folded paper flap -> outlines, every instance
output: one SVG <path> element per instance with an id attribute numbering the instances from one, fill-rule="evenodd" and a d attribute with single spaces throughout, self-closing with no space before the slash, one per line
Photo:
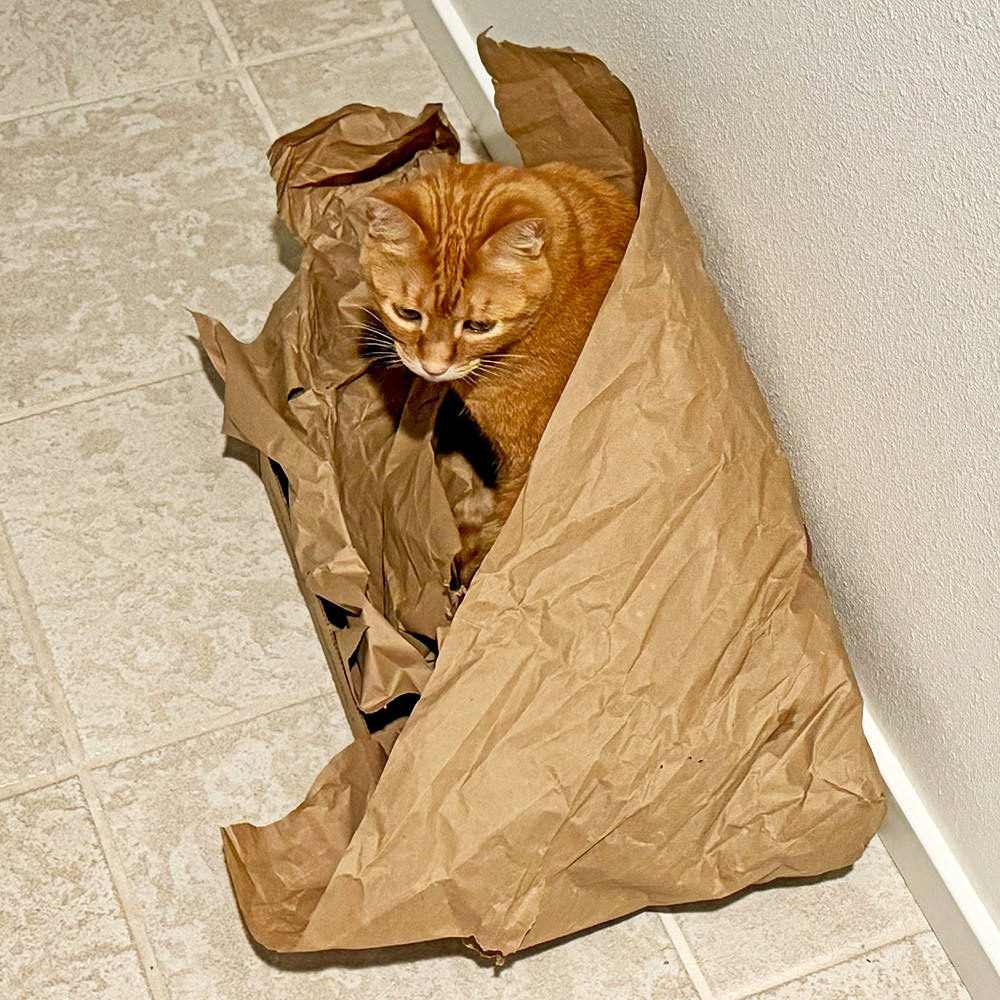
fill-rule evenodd
<path id="1" fill-rule="evenodd" d="M 358 704 L 364 711 L 375 712 L 400 695 L 418 692 L 430 671 L 429 648 L 450 614 L 447 592 L 458 537 L 435 467 L 432 445 L 433 417 L 442 392 L 401 369 L 379 367 L 367 353 L 363 336 L 370 319 L 358 260 L 361 225 L 358 203 L 374 187 L 440 167 L 459 148 L 439 105 L 429 105 L 416 118 L 356 103 L 277 140 L 270 151 L 284 217 L 307 243 L 296 278 L 272 309 L 262 334 L 252 343 L 241 343 L 209 317 L 196 317 L 205 348 L 227 382 L 225 431 L 250 443 L 279 464 L 288 482 L 292 541 L 299 569 L 312 592 L 349 613 L 359 636 L 351 650 Z M 385 566 L 387 550 L 393 553 L 393 566 Z"/>
<path id="2" fill-rule="evenodd" d="M 386 529 L 362 542 L 381 607 L 363 607 L 348 644 L 360 665 L 360 696 L 423 688 L 380 777 L 345 760 L 327 799 L 312 799 L 281 822 L 282 845 L 272 859 L 267 835 L 232 836 L 226 847 L 241 908 L 256 939 L 283 950 L 372 947 L 447 936 L 472 937 L 484 950 L 504 954 L 646 907 L 722 896 L 756 882 L 841 868 L 857 857 L 883 817 L 883 788 L 860 729 L 860 700 L 823 587 L 811 566 L 791 476 L 759 390 L 728 325 L 681 207 L 654 159 L 643 157 L 633 105 L 622 85 L 593 57 L 481 41 L 502 116 L 530 161 L 568 158 L 595 167 L 642 199 L 629 249 L 543 438 L 523 495 L 453 621 L 433 672 L 421 655 L 432 632 L 401 637 L 391 628 L 396 618 L 431 624 L 453 525 L 420 525 L 422 505 L 444 516 L 428 436 L 434 396 L 410 393 L 405 408 L 381 406 L 363 371 L 328 391 L 322 475 L 301 468 L 295 497 L 317 568 L 336 568 L 320 514 L 305 507 L 331 488 L 350 535 L 375 520 Z M 269 865 L 304 858 L 325 801 L 337 834 L 323 843 L 315 872 L 286 882 L 268 875 Z M 335 273 L 347 274 L 354 235 L 309 221 L 316 258 L 343 251 Z M 264 333 L 315 345 L 300 329 L 320 320 L 304 295 L 296 318 Z M 341 225 L 368 180 L 345 191 L 317 186 Z M 367 789 L 364 811 L 344 807 L 335 783 Z M 385 563 L 374 567 L 375 538 Z"/>
<path id="3" fill-rule="evenodd" d="M 634 100 L 628 88 L 595 57 L 570 50 L 533 49 L 492 40 L 484 33 L 477 38 L 478 52 L 496 87 L 496 103 L 505 131 L 516 141 L 526 167 L 556 160 L 571 162 L 594 171 L 617 186 L 637 203 L 645 174 L 645 153 Z"/>
<path id="4" fill-rule="evenodd" d="M 249 927 L 254 928 L 260 919 L 266 921 L 269 933 L 258 938 L 264 946 L 277 950 L 294 950 L 294 945 L 322 895 L 364 811 L 366 803 L 384 765 L 385 753 L 374 741 L 366 740 L 352 743 L 331 760 L 316 779 L 290 823 L 288 817 L 263 828 L 244 823 L 223 829 L 223 841 L 227 866 Z M 269 858 L 266 869 L 255 862 L 261 854 Z"/>
<path id="5" fill-rule="evenodd" d="M 383 573 L 393 601 L 392 620 L 406 631 L 430 637 L 446 623 L 450 609 L 448 594 L 453 560 L 461 545 L 449 501 L 437 469 L 433 445 L 435 420 L 443 398 L 440 385 L 416 378 L 383 468 L 382 518 L 385 525 L 385 544 L 382 556 Z"/>
<path id="6" fill-rule="evenodd" d="M 332 212 L 339 193 L 334 190 L 385 178 L 402 168 L 420 152 L 435 149 L 451 156 L 458 154 L 459 143 L 439 104 L 428 104 L 416 118 L 363 104 L 353 104 L 277 139 L 268 152 L 272 175 L 276 183 L 279 215 L 304 244 L 313 242 L 318 231 L 329 232 Z"/>
<path id="7" fill-rule="evenodd" d="M 204 317 L 197 320 L 203 344 L 226 381 L 225 413 L 222 432 L 248 443 L 279 464 L 287 478 L 290 504 L 293 509 L 291 528 L 298 562 L 304 575 L 314 578 L 324 567 L 335 566 L 337 571 L 326 575 L 315 589 L 317 594 L 345 608 L 356 608 L 364 602 L 369 573 L 354 549 L 329 463 L 321 459 L 324 452 L 315 450 L 324 421 L 309 422 L 306 413 L 322 416 L 322 407 L 311 406 L 306 393 L 288 400 L 285 389 L 289 375 L 282 348 L 289 342 L 280 335 L 281 321 L 267 327 L 261 337 L 250 346 L 237 340 L 219 323 Z M 280 311 L 272 309 L 272 320 Z"/>

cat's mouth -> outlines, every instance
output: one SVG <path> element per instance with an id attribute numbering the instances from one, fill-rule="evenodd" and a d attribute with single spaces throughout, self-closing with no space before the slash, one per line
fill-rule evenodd
<path id="1" fill-rule="evenodd" d="M 405 357 L 400 353 L 400 359 L 408 370 L 427 381 L 436 382 L 457 381 L 471 374 L 479 364 L 478 360 L 459 365 L 453 364 L 443 371 L 439 372 L 429 371 L 419 360 Z"/>

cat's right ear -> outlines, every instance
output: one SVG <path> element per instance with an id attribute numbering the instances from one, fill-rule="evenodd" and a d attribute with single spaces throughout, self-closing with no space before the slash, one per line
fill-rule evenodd
<path id="1" fill-rule="evenodd" d="M 386 243 L 404 243 L 417 241 L 422 238 L 421 230 L 411 217 L 401 208 L 377 196 L 370 196 L 364 200 L 368 236 L 375 240 Z"/>

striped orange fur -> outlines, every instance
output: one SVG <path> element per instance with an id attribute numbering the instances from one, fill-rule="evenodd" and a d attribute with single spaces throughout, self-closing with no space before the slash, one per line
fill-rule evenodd
<path id="1" fill-rule="evenodd" d="M 637 213 L 634 204 L 614 186 L 589 171 L 566 163 L 552 163 L 531 169 L 488 164 L 451 165 L 408 184 L 380 189 L 367 203 L 368 228 L 362 247 L 362 268 L 375 306 L 400 361 L 421 378 L 449 382 L 491 443 L 499 459 L 495 512 L 481 531 L 465 535 L 459 569 L 463 583 L 467 583 L 495 539 L 521 489 L 540 438 L 622 258 Z"/>

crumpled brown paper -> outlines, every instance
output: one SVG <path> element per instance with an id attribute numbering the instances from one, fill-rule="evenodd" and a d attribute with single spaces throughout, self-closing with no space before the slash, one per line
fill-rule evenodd
<path id="1" fill-rule="evenodd" d="M 457 145 L 436 106 L 413 118 L 355 105 L 278 140 L 271 153 L 281 215 L 306 245 L 300 271 L 253 344 L 239 344 L 216 322 L 198 317 L 203 342 L 227 384 L 224 428 L 276 461 L 287 477 L 294 555 L 308 589 L 348 613 L 337 641 L 361 708 L 370 713 L 408 691 L 422 696 L 395 741 L 361 736 L 322 771 L 302 806 L 267 828 L 242 824 L 223 831 L 227 862 L 246 926 L 262 945 L 281 952 L 374 947 L 447 937 L 472 938 L 484 952 L 504 955 L 646 907 L 719 897 L 777 877 L 815 875 L 856 860 L 884 816 L 883 787 L 861 730 L 861 702 L 823 586 L 812 566 L 792 480 L 766 408 L 703 267 L 699 244 L 655 159 L 644 148 L 627 88 L 591 56 L 480 41 L 484 61 L 497 83 L 497 107 L 527 164 L 562 158 L 593 168 L 641 199 L 640 215 L 624 261 L 541 443 L 523 494 L 448 629 L 450 563 L 459 543 L 432 449 L 441 388 L 368 362 L 349 323 L 357 322 L 359 199 L 376 184 L 437 166 Z"/>

